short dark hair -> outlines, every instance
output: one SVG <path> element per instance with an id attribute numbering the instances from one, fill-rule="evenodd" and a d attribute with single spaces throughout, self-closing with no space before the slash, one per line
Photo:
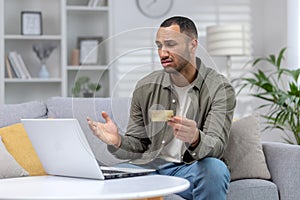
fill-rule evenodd
<path id="1" fill-rule="evenodd" d="M 190 19 L 186 17 L 180 16 L 175 16 L 170 18 L 169 18 L 162 22 L 163 23 L 159 26 L 162 27 L 168 27 L 172 25 L 179 25 L 180 29 L 180 32 L 183 33 L 187 34 L 189 37 L 198 39 L 198 34 L 196 26 L 194 22 Z"/>

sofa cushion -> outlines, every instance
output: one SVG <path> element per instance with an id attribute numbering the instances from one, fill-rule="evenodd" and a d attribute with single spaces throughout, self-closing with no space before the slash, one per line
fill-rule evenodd
<path id="1" fill-rule="evenodd" d="M 46 174 L 40 161 L 32 145 L 22 124 L 18 123 L 13 125 L 1 128 L 0 129 L 0 135 L 5 146 L 8 151 L 23 168 L 27 171 L 28 171 L 29 175 L 44 175 Z"/>
<path id="2" fill-rule="evenodd" d="M 262 148 L 261 139 L 259 133 L 259 123 L 258 116 L 252 115 L 233 122 L 229 138 L 228 144 L 225 150 L 223 157 L 225 161 L 229 166 L 231 174 L 231 180 L 243 179 L 247 178 L 251 178 L 270 179 L 271 177 L 270 173 L 267 167 L 266 160 Z"/>
<path id="3" fill-rule="evenodd" d="M 21 167 L 13 157 L 7 150 L 4 144 L 3 144 L 1 136 L 0 137 L 0 179 L 5 178 L 11 178 L 15 177 L 28 176 L 29 174 L 26 170 Z"/>
<path id="4" fill-rule="evenodd" d="M 257 179 L 245 179 L 243 180 L 239 180 L 231 182 L 229 186 L 229 190 L 227 196 L 227 200 L 257 200 L 279 200 L 277 186 L 273 183 L 269 181 L 265 180 Z"/>
<path id="5" fill-rule="evenodd" d="M 128 121 L 129 110 L 130 104 L 130 99 L 126 98 L 76 98 L 54 97 L 47 100 L 48 118 L 76 118 L 79 122 L 95 155 L 96 159 L 101 163 L 107 165 L 112 165 L 123 162 L 123 161 L 116 158 L 107 150 L 107 146 L 95 136 L 89 128 L 86 119 L 87 115 L 96 121 L 105 122 L 101 115 L 101 111 L 106 111 L 118 127 L 120 132 L 124 133 L 126 129 Z"/>
<path id="6" fill-rule="evenodd" d="M 46 106 L 43 102 L 37 101 L 32 101 L 30 102 L 23 103 L 17 104 L 8 104 L 0 105 L 0 127 L 2 127 L 17 123 L 19 123 L 21 118 L 45 118 L 47 113 Z"/>

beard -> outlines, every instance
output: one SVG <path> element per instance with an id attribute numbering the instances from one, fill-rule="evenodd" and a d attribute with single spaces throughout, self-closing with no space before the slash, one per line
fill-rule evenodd
<path id="1" fill-rule="evenodd" d="M 171 67 L 164 67 L 164 71 L 170 74 L 180 73 L 175 69 L 176 68 Z"/>
<path id="2" fill-rule="evenodd" d="M 174 64 L 174 65 L 164 67 L 164 71 L 170 74 L 177 74 L 182 72 L 182 69 L 183 71 L 188 64 L 189 66 L 189 61 L 183 58 L 179 58 L 181 59 L 178 59 L 177 65 L 176 63 L 171 63 Z"/>

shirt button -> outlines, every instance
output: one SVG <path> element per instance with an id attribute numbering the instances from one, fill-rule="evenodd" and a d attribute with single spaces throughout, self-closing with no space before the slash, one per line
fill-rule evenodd
<path id="1" fill-rule="evenodd" d="M 163 140 L 162 143 L 163 144 L 166 142 Z"/>
<path id="2" fill-rule="evenodd" d="M 192 153 L 193 156 L 197 155 L 195 154 L 197 153 Z"/>
<path id="3" fill-rule="evenodd" d="M 172 103 L 175 104 L 176 102 L 176 100 L 174 99 L 172 99 Z"/>

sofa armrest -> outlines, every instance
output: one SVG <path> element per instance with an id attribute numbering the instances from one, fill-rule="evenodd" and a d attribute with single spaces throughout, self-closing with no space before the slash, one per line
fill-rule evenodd
<path id="1" fill-rule="evenodd" d="M 300 195 L 299 184 L 300 186 L 300 146 L 281 143 L 269 142 L 263 142 L 263 148 L 266 159 L 267 164 L 271 174 L 272 180 L 278 187 L 279 195 L 281 200 L 291 200 L 298 199 Z"/>

